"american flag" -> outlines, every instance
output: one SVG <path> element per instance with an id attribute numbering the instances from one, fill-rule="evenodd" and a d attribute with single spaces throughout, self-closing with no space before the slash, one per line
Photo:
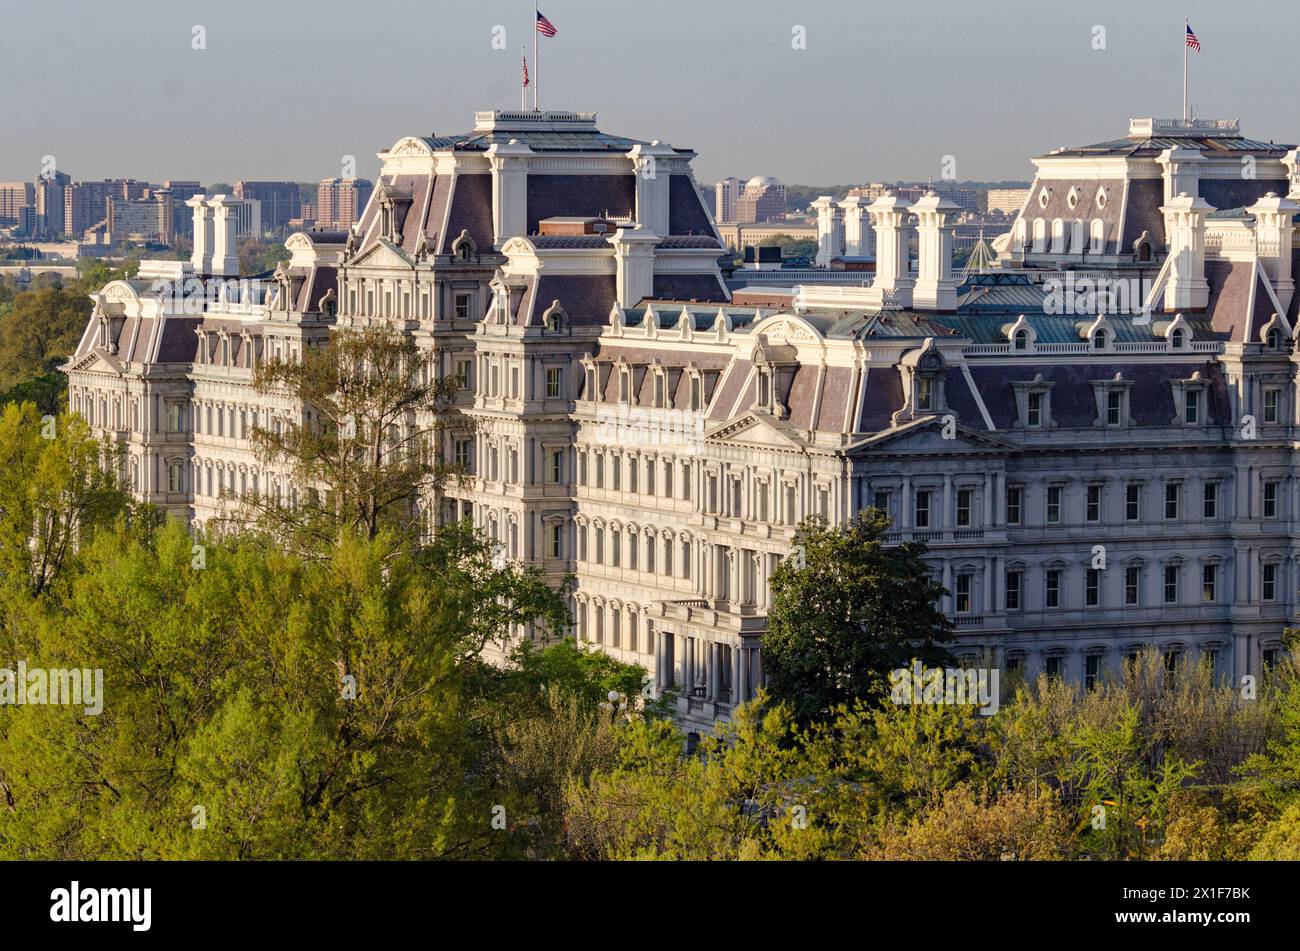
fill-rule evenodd
<path id="1" fill-rule="evenodd" d="M 523 87 L 528 87 L 530 83 L 529 73 L 527 64 L 526 55 L 523 58 L 523 74 L 522 83 Z"/>
<path id="2" fill-rule="evenodd" d="M 538 32 L 547 37 L 552 37 L 556 35 L 557 31 L 553 24 L 538 10 L 535 15 L 537 20 L 536 27 Z"/>
<path id="3" fill-rule="evenodd" d="M 1188 24 L 1186 27 L 1186 45 L 1195 51 L 1199 52 L 1201 48 L 1199 41 L 1196 35 Z"/>

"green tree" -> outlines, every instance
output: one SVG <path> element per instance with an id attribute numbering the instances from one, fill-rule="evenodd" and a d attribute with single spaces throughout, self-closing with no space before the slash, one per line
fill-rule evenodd
<path id="1" fill-rule="evenodd" d="M 927 663 L 938 663 L 949 657 L 940 645 L 952 639 L 951 623 L 936 606 L 944 588 L 930 579 L 921 544 L 886 545 L 889 517 L 869 509 L 841 528 L 829 528 L 817 518 L 801 524 L 791 556 L 783 561 L 771 578 L 772 602 L 764 644 L 764 665 L 772 697 L 790 703 L 799 721 L 825 716 L 832 707 L 879 695 L 889 670 L 908 665 L 915 656 Z"/>
<path id="2" fill-rule="evenodd" d="M 34 405 L 27 403 L 6 405 L 0 415 L 0 575 L 4 584 L 39 596 L 57 579 L 79 543 L 83 543 L 128 510 L 128 498 L 120 488 L 113 453 L 92 438 L 87 424 L 78 415 L 41 416 Z"/>
<path id="3" fill-rule="evenodd" d="M 278 428 L 255 428 L 252 441 L 263 460 L 290 468 L 296 485 L 309 487 L 306 497 L 293 506 L 270 494 L 251 502 L 255 519 L 278 538 L 300 545 L 332 544 L 342 527 L 357 528 L 373 540 L 384 527 L 406 538 L 418 537 L 421 527 L 421 507 L 457 469 L 443 461 L 438 448 L 444 432 L 468 430 L 468 421 L 450 405 L 457 384 L 439 377 L 432 354 L 419 349 L 413 340 L 383 328 L 336 331 L 325 346 L 305 348 L 297 360 L 260 363 L 253 382 L 259 392 L 287 394 L 305 406 L 304 420 L 283 420 Z"/>

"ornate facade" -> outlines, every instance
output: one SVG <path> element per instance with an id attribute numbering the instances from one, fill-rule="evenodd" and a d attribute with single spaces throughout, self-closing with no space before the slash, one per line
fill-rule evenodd
<path id="1" fill-rule="evenodd" d="M 574 573 L 576 636 L 650 669 L 657 688 L 677 691 L 682 719 L 705 727 L 761 685 L 768 580 L 809 514 L 840 523 L 872 504 L 894 516 L 893 538 L 924 541 L 958 633 L 957 653 L 1026 672 L 1095 679 L 1140 645 L 1158 644 L 1173 663 L 1209 655 L 1225 677 L 1259 672 L 1297 610 L 1300 485 L 1292 475 L 1296 428 L 1295 150 L 1244 138 L 1232 122 L 1136 120 L 1127 139 L 1048 154 L 993 269 L 956 276 L 950 269 L 953 205 L 932 193 L 911 204 L 887 193 L 865 207 L 877 264 L 872 285 L 797 287 L 779 309 L 735 304 L 717 264 L 722 245 L 691 174 L 692 151 L 604 134 L 588 114 L 489 112 L 464 136 L 403 139 L 381 155 L 381 175 L 361 221 L 349 233 L 305 232 L 288 239 L 289 261 L 260 281 L 232 282 L 233 226 L 220 200 L 195 196 L 195 260 L 147 263 L 137 278 L 105 286 L 69 370 L 71 407 L 123 447 L 133 490 L 178 516 L 202 524 L 243 493 L 299 491 L 251 453 L 250 431 L 302 413 L 292 400 L 257 395 L 250 384 L 258 361 L 295 354 L 336 327 L 393 326 L 435 354 L 439 373 L 461 380 L 461 406 L 477 423 L 474 435 L 441 448 L 473 476 L 426 503 L 430 522 L 468 516 L 512 558 L 541 563 L 554 580 Z M 826 213 L 822 246 L 845 247 L 844 215 Z M 192 283 L 209 293 L 199 305 L 170 289 Z"/>

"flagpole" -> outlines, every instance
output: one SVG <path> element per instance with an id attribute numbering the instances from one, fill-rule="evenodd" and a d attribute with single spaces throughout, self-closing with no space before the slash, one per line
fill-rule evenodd
<path id="1" fill-rule="evenodd" d="M 1188 117 L 1188 49 L 1187 32 L 1189 28 L 1189 21 L 1185 17 L 1185 27 L 1183 37 L 1184 67 L 1183 84 L 1183 120 L 1186 121 Z"/>
<path id="2" fill-rule="evenodd" d="M 521 82 L 521 112 L 527 110 L 527 86 Z M 526 73 L 526 46 L 521 44 L 521 56 L 524 61 L 524 68 Z"/>
<path id="3" fill-rule="evenodd" d="M 540 65 L 539 44 L 537 24 L 538 4 L 535 0 L 534 8 L 535 12 L 533 26 L 535 62 L 534 61 L 535 77 L 533 84 L 533 108 L 534 112 L 539 111 L 538 99 L 539 95 L 540 77 Z"/>

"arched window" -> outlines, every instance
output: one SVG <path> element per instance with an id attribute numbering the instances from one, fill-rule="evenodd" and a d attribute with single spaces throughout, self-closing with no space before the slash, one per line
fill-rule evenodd
<path id="1" fill-rule="evenodd" d="M 1093 349 L 1098 350 L 1104 350 L 1107 345 L 1107 332 L 1103 329 L 1096 331 L 1093 337 Z"/>
<path id="2" fill-rule="evenodd" d="M 1065 225 L 1063 219 L 1058 218 L 1052 220 L 1052 242 L 1051 251 L 1054 253 L 1064 253 L 1066 249 Z"/>
<path id="3" fill-rule="evenodd" d="M 1170 341 L 1173 348 L 1177 349 L 1183 347 L 1184 343 L 1184 331 L 1180 328 L 1172 330 L 1170 337 Z"/>
<path id="4" fill-rule="evenodd" d="M 1023 329 L 1015 331 L 1014 340 L 1014 349 L 1018 351 L 1023 351 L 1028 349 L 1028 331 Z"/>
<path id="5" fill-rule="evenodd" d="M 1032 250 L 1036 253 L 1043 253 L 1046 249 L 1046 221 L 1041 218 L 1035 218 L 1033 222 L 1033 229 Z"/>
<path id="6" fill-rule="evenodd" d="M 1090 228 L 1091 232 L 1090 253 L 1096 254 L 1100 254 L 1104 252 L 1105 242 L 1105 223 L 1100 219 L 1092 219 Z"/>
<path id="7" fill-rule="evenodd" d="M 1278 328 L 1271 328 L 1267 335 L 1267 345 L 1269 349 L 1277 350 L 1281 348 L 1281 335 Z"/>

